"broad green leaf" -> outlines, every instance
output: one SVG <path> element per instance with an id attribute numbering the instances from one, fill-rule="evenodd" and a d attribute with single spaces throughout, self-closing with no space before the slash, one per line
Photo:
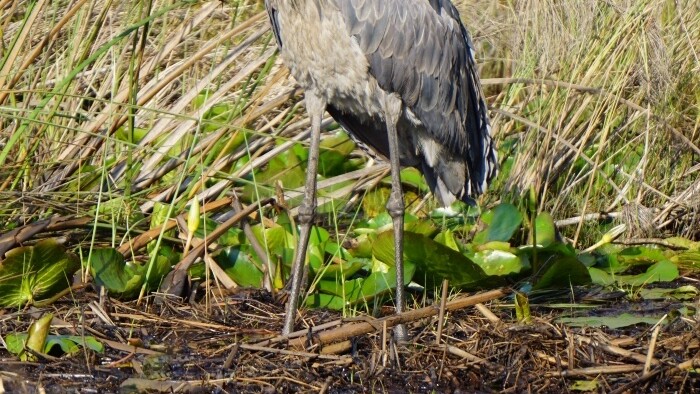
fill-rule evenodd
<path id="1" fill-rule="evenodd" d="M 434 239 L 437 242 L 457 252 L 461 252 L 459 247 L 455 239 L 454 234 L 451 230 L 448 229 L 439 233 Z"/>
<path id="2" fill-rule="evenodd" d="M 334 279 L 339 281 L 343 278 L 347 278 L 353 275 L 367 265 L 367 259 L 356 259 L 354 258 L 347 261 L 340 261 L 337 259 L 332 260 L 331 263 L 320 267 L 310 266 L 314 273 L 321 272 L 324 279 Z"/>
<path id="3" fill-rule="evenodd" d="M 601 269 L 594 267 L 589 267 L 589 274 L 591 278 L 592 283 L 603 286 L 609 286 L 615 283 L 615 277 L 607 272 Z"/>
<path id="4" fill-rule="evenodd" d="M 26 349 L 39 353 L 44 353 L 44 349 L 53 317 L 53 313 L 48 313 L 32 323 L 29 328 L 27 333 L 27 337 L 25 345 Z M 29 352 L 24 352 L 24 348 L 19 356 L 22 361 L 36 361 L 37 357 L 33 354 Z"/>
<path id="5" fill-rule="evenodd" d="M 312 245 L 321 245 L 329 240 L 330 236 L 327 230 L 321 227 L 313 226 L 310 233 L 309 244 Z"/>
<path id="6" fill-rule="evenodd" d="M 131 299 L 138 296 L 145 279 L 145 267 L 125 261 L 124 257 L 116 250 L 111 248 L 106 248 L 102 249 L 94 249 L 90 256 L 90 268 L 91 274 L 98 285 L 106 288 L 110 294 L 118 298 L 125 299 Z"/>
<path id="7" fill-rule="evenodd" d="M 43 348 L 39 353 L 48 354 L 54 346 L 59 346 L 64 354 L 76 354 L 80 349 L 81 345 L 90 350 L 100 353 L 104 352 L 104 345 L 92 336 L 55 335 L 47 335 Z M 28 333 L 14 333 L 6 335 L 4 339 L 7 346 L 7 350 L 11 353 L 18 355 L 23 352 L 26 341 L 27 343 Z"/>
<path id="8" fill-rule="evenodd" d="M 476 245 L 473 249 L 477 251 L 498 250 L 506 252 L 510 252 L 514 250 L 509 242 L 497 241 L 491 241 L 480 245 Z"/>
<path id="9" fill-rule="evenodd" d="M 556 242 L 556 227 L 552 216 L 547 212 L 540 212 L 535 219 L 536 241 L 537 245 L 545 247 L 550 245 Z M 533 245 L 533 232 L 531 231 L 527 242 L 531 245 Z"/>
<path id="10" fill-rule="evenodd" d="M 443 279 L 449 279 L 451 286 L 468 288 L 480 285 L 487 276 L 482 269 L 467 257 L 425 236 L 409 232 L 404 232 L 404 261 L 415 264 L 417 273 L 415 280 L 423 282 L 428 287 L 433 287 L 441 283 Z M 373 256 L 383 262 L 390 265 L 394 265 L 394 241 L 393 230 L 379 234 L 373 245 Z"/>
<path id="11" fill-rule="evenodd" d="M 355 238 L 352 246 L 348 251 L 354 256 L 360 258 L 372 258 L 372 246 L 376 238 L 376 234 L 362 234 Z"/>
<path id="12" fill-rule="evenodd" d="M 354 230 L 357 232 L 365 227 L 365 229 L 378 230 L 384 228 L 388 228 L 392 223 L 392 219 L 390 215 L 385 211 L 384 211 L 376 215 L 370 215 L 366 212 L 364 213 L 368 216 L 372 218 L 368 220 L 363 222 L 358 225 L 358 229 Z M 365 233 L 365 231 L 361 231 L 359 232 Z"/>
<path id="13" fill-rule="evenodd" d="M 670 260 L 675 263 L 681 268 L 691 270 L 695 272 L 700 272 L 700 251 L 684 251 L 677 254 L 671 257 Z"/>
<path id="14" fill-rule="evenodd" d="M 669 282 L 674 280 L 679 276 L 679 272 L 677 266 L 669 260 L 664 260 L 656 263 L 649 267 L 645 273 L 634 275 L 619 275 L 615 278 L 620 282 L 634 286 L 640 286 L 651 283 L 660 282 Z"/>
<path id="15" fill-rule="evenodd" d="M 595 380 L 579 380 L 575 381 L 570 385 L 569 389 L 573 391 L 594 392 L 599 392 L 598 387 L 599 389 L 600 384 L 598 380 L 594 379 Z"/>
<path id="16" fill-rule="evenodd" d="M 314 226 L 311 228 L 311 232 L 307 251 L 307 255 L 310 267 L 316 272 L 326 263 L 326 246 L 329 242 L 329 235 L 327 231 L 320 227 Z M 292 261 L 290 260 L 290 270 Z M 293 249 L 296 250 L 296 244 Z"/>
<path id="17" fill-rule="evenodd" d="M 518 247 L 515 251 L 516 255 L 527 257 L 529 263 L 537 275 L 538 272 L 541 276 L 542 272 L 542 264 L 550 264 L 553 262 L 566 257 L 574 260 L 578 260 L 582 265 L 583 263 L 578 257 L 575 249 L 571 246 L 559 242 L 555 242 L 546 247 L 534 247 L 530 245 Z"/>
<path id="18" fill-rule="evenodd" d="M 482 215 L 482 219 L 487 225 L 486 229 L 477 233 L 474 238 L 473 244 L 481 244 L 492 241 L 509 241 L 522 224 L 522 216 L 519 210 L 513 204 L 503 203 L 491 210 L 486 212 Z"/>
<path id="19" fill-rule="evenodd" d="M 11 333 L 4 336 L 4 340 L 6 347 L 7 351 L 15 355 L 20 355 L 24 350 L 24 348 L 28 334 L 26 333 Z"/>
<path id="20" fill-rule="evenodd" d="M 253 261 L 253 255 L 252 248 L 248 245 L 244 245 L 239 248 L 234 248 L 230 247 L 223 250 L 213 257 L 215 260 L 224 271 L 239 285 L 243 287 L 251 287 L 260 288 L 263 284 L 264 275 L 257 265 Z"/>
<path id="21" fill-rule="evenodd" d="M 515 302 L 516 318 L 519 323 L 530 324 L 532 319 L 531 316 L 531 311 L 528 297 L 524 294 L 520 292 L 515 292 Z"/>
<path id="22" fill-rule="evenodd" d="M 473 262 L 483 269 L 486 274 L 490 276 L 503 276 L 520 273 L 524 269 L 529 269 L 530 267 L 526 255 L 518 256 L 507 251 L 497 250 L 486 250 L 484 251 L 478 252 L 470 256 Z"/>
<path id="23" fill-rule="evenodd" d="M 235 226 L 230 228 L 219 237 L 216 241 L 219 246 L 236 246 L 241 245 L 244 241 L 244 234 L 242 228 Z M 220 224 L 214 220 L 205 216 L 201 226 L 194 233 L 195 238 L 206 239 Z"/>
<path id="24" fill-rule="evenodd" d="M 325 244 L 325 253 L 329 255 L 343 260 L 347 260 L 353 257 L 344 247 L 333 241 L 329 240 Z"/>
<path id="25" fill-rule="evenodd" d="M 386 221 L 386 217 L 390 223 L 391 219 L 386 210 L 385 206 L 390 194 L 390 188 L 386 187 L 378 187 L 368 191 L 362 200 L 362 208 L 366 216 L 374 219 L 369 221 L 369 223 L 375 222 L 379 220 Z M 370 224 L 371 228 L 377 228 Z"/>
<path id="26" fill-rule="evenodd" d="M 391 267 L 387 272 L 374 272 L 372 273 L 362 281 L 362 286 L 359 294 L 358 294 L 350 301 L 354 304 L 361 301 L 368 301 L 391 290 L 396 288 L 397 284 L 396 279 L 396 271 L 395 267 Z M 404 285 L 407 285 L 411 280 L 415 273 L 415 265 L 409 262 L 404 262 Z"/>
<path id="27" fill-rule="evenodd" d="M 683 237 L 670 237 L 665 239 L 666 242 L 672 245 L 687 249 L 691 251 L 700 251 L 700 242 L 695 242 Z"/>
<path id="28" fill-rule="evenodd" d="M 655 248 L 640 246 L 637 246 L 624 249 L 617 254 L 617 258 L 620 263 L 632 265 L 637 264 L 647 264 L 667 260 L 666 256 L 662 250 Z"/>
<path id="29" fill-rule="evenodd" d="M 648 300 L 668 299 L 675 300 L 684 300 L 689 301 L 695 299 L 700 293 L 697 287 L 691 285 L 687 285 L 676 288 L 643 288 L 639 289 L 638 293 L 643 299 Z"/>
<path id="30" fill-rule="evenodd" d="M 655 317 L 643 316 L 638 316 L 626 313 L 616 316 L 596 316 L 580 317 L 560 318 L 555 321 L 574 327 L 607 327 L 611 329 L 616 329 L 641 324 L 654 325 L 658 323 L 662 316 Z"/>
<path id="31" fill-rule="evenodd" d="M 18 307 L 42 299 L 50 297 L 70 286 L 72 275 L 80 268 L 80 262 L 76 256 L 66 252 L 64 248 L 51 238 L 39 242 L 33 246 L 29 246 L 12 249 L 6 253 L 6 259 L 0 262 L 0 307 Z"/>
<path id="32" fill-rule="evenodd" d="M 679 276 L 679 272 L 677 266 L 669 260 L 663 260 L 649 267 L 646 272 L 636 275 L 612 275 L 600 269 L 593 267 L 589 270 L 593 283 L 608 286 L 616 283 L 621 286 L 631 286 L 636 287 L 657 282 L 669 282 L 674 280 Z"/>
<path id="33" fill-rule="evenodd" d="M 410 167 L 402 169 L 400 174 L 401 182 L 404 184 L 410 185 L 418 189 L 422 192 L 426 192 L 429 191 L 429 187 L 425 181 L 423 175 L 416 168 Z"/>
<path id="34" fill-rule="evenodd" d="M 46 341 L 45 353 L 49 352 L 53 346 L 59 346 L 64 354 L 76 354 L 80 349 L 81 345 L 86 348 L 96 352 L 101 353 L 104 351 L 104 345 L 92 336 L 84 336 L 86 337 L 67 335 L 49 335 Z"/>
<path id="35" fill-rule="evenodd" d="M 128 127 L 123 126 L 116 130 L 115 138 L 120 141 L 124 141 L 136 144 L 140 142 L 146 135 L 150 129 L 135 127 L 133 129 L 133 135 L 130 131 Z"/>
<path id="36" fill-rule="evenodd" d="M 559 288 L 587 284 L 591 282 L 591 277 L 587 267 L 575 257 L 571 256 L 559 256 L 547 261 L 547 265 L 544 271 L 535 282 L 533 286 L 534 290 L 549 288 Z"/>
<path id="37" fill-rule="evenodd" d="M 312 307 L 323 307 L 337 310 L 341 310 L 346 306 L 350 306 L 369 302 L 379 296 L 390 293 L 391 290 L 396 288 L 396 273 L 394 267 L 390 267 L 386 272 L 375 271 L 365 278 L 359 278 L 343 282 L 337 281 L 320 281 L 318 287 L 319 293 L 312 295 L 307 298 L 307 306 Z M 404 285 L 408 284 L 415 271 L 415 266 L 410 263 L 405 263 L 404 268 Z"/>
<path id="38" fill-rule="evenodd" d="M 339 280 L 321 280 L 318 282 L 316 287 L 317 293 L 342 297 L 346 294 L 351 294 L 361 287 L 361 283 L 364 278 L 355 278 L 357 279 L 343 281 Z"/>
<path id="39" fill-rule="evenodd" d="M 258 225 L 252 226 L 253 231 L 256 236 L 258 242 L 266 248 L 270 256 L 270 257 L 283 256 L 286 249 L 295 247 L 295 239 L 293 235 L 287 231 L 284 227 L 280 226 L 271 227 L 264 230 L 264 236 L 262 232 L 262 225 Z"/>
<path id="40" fill-rule="evenodd" d="M 324 177 L 329 177 L 341 174 L 348 156 L 355 148 L 355 143 L 350 139 L 346 133 L 339 131 L 334 134 L 323 139 L 320 144 L 318 169 L 320 174 Z"/>
<path id="41" fill-rule="evenodd" d="M 405 231 L 414 233 L 424 235 L 428 237 L 432 237 L 437 231 L 435 224 L 431 220 L 419 219 L 407 214 L 405 218 L 405 222 L 404 227 Z"/>
<path id="42" fill-rule="evenodd" d="M 313 293 L 307 297 L 306 302 L 306 306 L 310 308 L 325 308 L 333 310 L 343 310 L 346 305 L 345 301 L 345 297 L 331 294 L 317 293 Z"/>
<path id="43" fill-rule="evenodd" d="M 154 266 L 150 273 L 148 273 L 148 265 L 142 266 L 144 275 L 150 275 L 147 279 L 149 289 L 157 288 L 160 284 L 163 278 L 171 271 L 173 266 L 179 262 L 181 258 L 181 254 L 177 252 L 169 245 L 161 245 L 153 262 Z M 147 263 L 150 264 L 151 260 Z"/>

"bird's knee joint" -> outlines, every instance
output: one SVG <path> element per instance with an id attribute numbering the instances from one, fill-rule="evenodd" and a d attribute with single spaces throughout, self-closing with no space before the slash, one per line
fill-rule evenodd
<path id="1" fill-rule="evenodd" d="M 405 211 L 405 206 L 403 198 L 394 196 L 392 195 L 389 199 L 387 203 L 386 208 L 388 212 L 392 218 L 403 216 Z"/>
<path id="2" fill-rule="evenodd" d="M 310 205 L 304 204 L 302 203 L 298 210 L 298 219 L 301 224 L 305 224 L 310 223 L 313 221 L 315 214 L 315 207 Z"/>

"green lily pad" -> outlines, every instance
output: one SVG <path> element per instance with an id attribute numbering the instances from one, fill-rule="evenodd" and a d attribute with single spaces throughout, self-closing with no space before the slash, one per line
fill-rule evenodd
<path id="1" fill-rule="evenodd" d="M 104 352 L 104 345 L 92 336 L 84 336 L 86 337 L 70 335 L 48 335 L 46 342 L 46 354 L 50 351 L 53 346 L 59 346 L 64 353 L 69 354 L 74 354 L 78 352 L 81 347 L 100 353 Z"/>
<path id="2" fill-rule="evenodd" d="M 628 313 L 624 313 L 616 316 L 596 316 L 578 317 L 560 318 L 555 321 L 566 324 L 573 327 L 607 327 L 611 329 L 615 329 L 640 324 L 654 325 L 658 323 L 662 316 L 655 317 L 643 316 L 639 316 Z"/>
<path id="3" fill-rule="evenodd" d="M 311 269 L 316 273 L 321 272 L 323 279 L 333 279 L 339 281 L 343 278 L 347 278 L 353 275 L 367 265 L 367 259 L 359 258 L 352 258 L 346 261 L 337 259 L 326 265 L 317 267 L 311 266 Z"/>
<path id="4" fill-rule="evenodd" d="M 675 263 L 681 268 L 691 270 L 695 272 L 700 272 L 700 251 L 685 251 L 677 254 L 671 257 L 670 260 Z"/>
<path id="5" fill-rule="evenodd" d="M 601 269 L 593 267 L 588 269 L 592 280 L 595 284 L 608 286 L 617 283 L 618 285 L 631 286 L 635 287 L 657 282 L 669 282 L 675 280 L 679 275 L 678 267 L 672 262 L 668 260 L 662 260 L 649 267 L 645 273 L 634 275 L 612 275 Z"/>
<path id="6" fill-rule="evenodd" d="M 591 282 L 591 276 L 586 266 L 574 256 L 558 256 L 552 260 L 548 260 L 546 268 L 533 285 L 534 290 L 549 288 L 559 288 L 587 284 Z"/>
<path id="7" fill-rule="evenodd" d="M 48 298 L 69 287 L 71 283 L 72 276 L 80 267 L 80 262 L 76 256 L 65 251 L 64 247 L 52 239 L 39 241 L 36 245 L 17 248 L 6 252 L 6 259 L 0 262 L 0 307 L 20 307 L 41 299 Z"/>
<path id="8" fill-rule="evenodd" d="M 238 246 L 244 242 L 244 235 L 243 230 L 239 227 L 231 227 L 224 232 L 215 242 L 220 246 Z M 211 218 L 204 216 L 202 223 L 194 233 L 194 238 L 205 239 L 215 229 L 221 225 Z"/>
<path id="9" fill-rule="evenodd" d="M 456 287 L 471 288 L 484 284 L 481 282 L 488 277 L 482 269 L 467 257 L 423 235 L 404 232 L 404 261 L 415 264 L 417 273 L 415 280 L 422 282 L 427 287 L 433 287 L 441 283 L 443 279 L 448 279 L 451 285 Z M 373 254 L 378 260 L 390 265 L 394 265 L 394 238 L 393 231 L 388 231 L 379 234 L 373 245 Z"/>
<path id="10" fill-rule="evenodd" d="M 258 265 L 254 261 L 254 253 L 249 245 L 244 245 L 238 248 L 229 247 L 224 249 L 219 253 L 214 256 L 215 260 L 231 279 L 239 285 L 245 287 L 254 287 L 258 288 L 262 287 L 264 276 Z"/>
<path id="11" fill-rule="evenodd" d="M 259 224 L 251 227 L 260 245 L 265 245 L 270 257 L 275 259 L 279 256 L 284 256 L 286 249 L 294 248 L 296 241 L 293 235 L 287 231 L 283 226 L 277 226 L 263 229 L 262 225 Z"/>
<path id="12" fill-rule="evenodd" d="M 517 321 L 523 324 L 530 324 L 532 320 L 529 299 L 525 294 L 520 292 L 515 292 L 515 305 L 516 315 Z"/>
<path id="13" fill-rule="evenodd" d="M 486 212 L 482 215 L 481 220 L 487 224 L 487 228 L 477 233 L 474 238 L 473 243 L 478 245 L 493 241 L 509 241 L 522 224 L 522 214 L 513 204 L 503 203 L 491 210 Z"/>
<path id="14" fill-rule="evenodd" d="M 505 276 L 513 274 L 517 274 L 524 270 L 530 268 L 529 262 L 526 255 L 519 256 L 507 251 L 493 249 L 478 252 L 471 256 L 472 261 L 482 268 L 487 275 L 492 276 Z"/>
<path id="15" fill-rule="evenodd" d="M 593 380 L 579 380 L 575 381 L 570 385 L 569 389 L 573 391 L 593 392 L 597 392 L 601 382 L 595 379 Z"/>
<path id="16" fill-rule="evenodd" d="M 441 232 L 433 239 L 437 242 L 457 252 L 461 252 L 461 251 L 452 231 L 448 229 Z"/>
<path id="17" fill-rule="evenodd" d="M 322 307 L 337 310 L 341 310 L 346 307 L 366 303 L 378 297 L 391 292 L 391 290 L 396 288 L 396 274 L 395 267 L 391 267 L 385 272 L 377 271 L 372 273 L 365 278 L 359 278 L 343 282 L 323 280 L 319 282 L 318 287 L 319 292 L 308 297 L 306 303 L 308 307 Z M 410 283 L 410 278 L 414 276 L 416 266 L 410 263 L 404 263 L 404 285 Z"/>
<path id="18" fill-rule="evenodd" d="M 686 238 L 682 237 L 670 237 L 665 239 L 666 242 L 672 245 L 687 249 L 691 251 L 700 251 L 700 242 L 692 241 Z"/>
<path id="19" fill-rule="evenodd" d="M 663 261 L 668 259 L 662 250 L 655 248 L 640 246 L 637 246 L 624 249 L 617 254 L 618 261 L 622 264 L 634 265 L 637 264 L 646 264 Z"/>
<path id="20" fill-rule="evenodd" d="M 318 169 L 320 174 L 324 177 L 329 177 L 342 174 L 347 158 L 355 149 L 355 143 L 350 139 L 346 133 L 339 131 L 334 134 L 323 139 L 320 144 Z"/>
<path id="21" fill-rule="evenodd" d="M 91 274 L 98 285 L 106 288 L 111 295 L 121 299 L 130 299 L 134 298 L 138 295 L 145 280 L 145 270 L 143 266 L 138 265 L 125 261 L 124 257 L 116 250 L 112 248 L 106 248 L 102 249 L 94 249 L 90 256 L 90 268 Z"/>
<path id="22" fill-rule="evenodd" d="M 691 285 L 687 285 L 676 288 L 643 288 L 639 289 L 639 294 L 643 299 L 650 300 L 668 299 L 675 300 L 682 300 L 689 301 L 695 299 L 700 294 L 700 290 L 696 287 Z"/>
<path id="23" fill-rule="evenodd" d="M 38 352 L 46 354 L 50 352 L 54 346 L 60 346 L 62 353 L 74 355 L 80 351 L 81 346 L 101 354 L 104 350 L 104 345 L 92 336 L 54 335 L 47 335 L 42 346 L 42 349 Z M 28 333 L 14 333 L 6 335 L 4 338 L 8 351 L 16 355 L 20 355 L 24 349 L 24 346 L 27 341 Z"/>
<path id="24" fill-rule="evenodd" d="M 536 241 L 537 245 L 545 247 L 550 245 L 556 242 L 556 227 L 552 216 L 547 212 L 540 212 L 535 219 Z M 528 244 L 534 245 L 533 234 L 531 230 L 528 240 Z"/>
<path id="25" fill-rule="evenodd" d="M 53 317 L 53 313 L 47 313 L 31 324 L 27 333 L 27 337 L 22 350 L 19 354 L 20 359 L 23 361 L 36 361 L 37 357 L 33 354 L 25 351 L 25 348 L 32 351 L 41 353 L 43 351 L 51 324 Z"/>

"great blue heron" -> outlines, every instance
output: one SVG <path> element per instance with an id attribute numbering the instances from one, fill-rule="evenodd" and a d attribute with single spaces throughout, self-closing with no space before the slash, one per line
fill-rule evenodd
<path id="1" fill-rule="evenodd" d="M 405 302 L 403 283 L 403 249 L 404 203 L 400 180 L 400 166 L 412 166 L 421 170 L 438 202 L 446 206 L 459 199 L 473 204 L 472 197 L 483 193 L 489 181 L 497 172 L 496 152 L 474 59 L 473 45 L 454 5 L 448 0 L 265 0 L 266 6 L 282 58 L 305 93 L 305 102 L 311 121 L 311 138 L 305 191 L 298 215 L 300 234 L 292 271 L 292 282 L 283 331 L 287 335 L 293 330 L 311 224 L 314 214 L 321 120 L 325 110 L 354 138 L 390 160 L 392 188 L 386 207 L 393 220 L 397 287 L 395 300 L 397 313 L 403 312 Z M 400 340 L 406 339 L 405 327 L 395 331 Z"/>

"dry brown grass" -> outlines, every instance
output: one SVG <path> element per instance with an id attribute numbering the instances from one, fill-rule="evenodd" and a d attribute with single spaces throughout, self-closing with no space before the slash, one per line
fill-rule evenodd
<path id="1" fill-rule="evenodd" d="M 511 308 L 495 303 L 488 304 L 493 313 L 490 319 L 470 308 L 448 313 L 441 344 L 435 346 L 436 318 L 420 320 L 409 325 L 412 338 L 409 344 L 396 346 L 381 328 L 370 334 L 353 338 L 344 344 L 286 350 L 278 345 L 253 345 L 275 336 L 282 324 L 283 308 L 263 292 L 241 292 L 223 297 L 216 291 L 212 310 L 201 304 L 137 305 L 133 303 L 99 302 L 94 292 L 77 292 L 74 303 L 56 303 L 50 309 L 55 315 L 54 330 L 62 334 L 95 336 L 106 345 L 104 355 L 87 352 L 80 356 L 61 359 L 43 359 L 38 363 L 23 363 L 1 360 L 0 380 L 9 392 L 30 393 L 42 387 L 51 392 L 77 391 L 87 387 L 103 392 L 122 392 L 129 387 L 160 392 L 316 392 L 520 392 L 557 393 L 574 391 L 620 393 L 631 392 L 697 392 L 698 377 L 691 369 L 700 367 L 697 357 L 700 346 L 697 327 L 677 318 L 657 332 L 652 344 L 652 331 L 641 327 L 622 330 L 570 328 L 554 322 L 555 316 L 545 309 L 536 310 L 532 324 L 515 324 Z M 305 324 L 316 326 L 335 321 L 335 326 L 355 324 L 327 311 L 309 311 L 302 316 Z M 27 331 L 30 315 L 9 313 L 0 318 L 4 330 L 19 332 Z M 608 299 L 609 307 L 617 311 L 620 300 Z M 649 367 L 644 368 L 650 354 Z"/>
<path id="2" fill-rule="evenodd" d="M 0 1 L 1 58 L 0 91 L 0 233 L 56 215 L 96 218 L 82 232 L 63 231 L 56 234 L 72 247 L 88 249 L 99 243 L 119 246 L 149 228 L 149 215 L 157 201 L 172 204 L 173 216 L 183 212 L 193 196 L 209 201 L 255 182 L 244 178 L 298 141 L 304 142 L 308 127 L 298 91 L 276 58 L 260 0 L 194 2 L 86 1 Z M 585 220 L 587 213 L 612 212 L 625 219 L 636 237 L 679 235 L 697 238 L 700 206 L 700 4 L 693 0 L 465 0 L 458 3 L 478 46 L 479 60 L 503 160 L 503 173 L 482 201 L 487 205 L 500 199 L 519 201 L 522 191 L 536 189 L 540 208 L 558 218 L 581 217 L 564 231 L 576 244 L 586 245 L 609 227 Z M 164 353 L 164 368 L 145 355 L 111 347 L 106 354 L 17 365 L 3 351 L 0 381 L 31 392 L 36 385 L 95 386 L 109 391 L 131 374 L 153 368 L 147 378 L 196 382 L 210 389 L 316 391 L 342 386 L 349 391 L 391 391 L 406 384 L 414 391 L 443 391 L 560 392 L 572 389 L 575 380 L 598 381 L 597 391 L 634 390 L 697 390 L 697 375 L 689 372 L 698 353 L 697 323 L 679 318 L 661 331 L 655 346 L 643 327 L 622 331 L 568 328 L 555 323 L 547 310 L 539 310 L 534 325 L 517 325 L 509 307 L 491 306 L 501 321 L 497 324 L 468 309 L 449 316 L 444 347 L 434 348 L 434 321 L 425 320 L 413 325 L 414 344 L 388 351 L 379 333 L 354 340 L 351 364 L 345 355 L 334 361 L 236 348 L 279 330 L 281 307 L 262 294 L 217 298 L 208 306 L 169 304 L 165 306 L 105 303 L 91 290 L 50 307 L 62 320 L 58 332 L 94 336 L 123 344 L 131 336 Z M 324 181 L 329 187 L 350 181 L 324 197 L 355 204 L 387 174 L 379 166 Z M 1 332 L 23 332 L 38 311 L 2 311 Z M 658 362 L 647 375 L 640 358 L 651 350 Z M 309 324 L 325 322 L 336 316 L 310 311 Z M 282 188 L 289 199 L 299 191 Z"/>

